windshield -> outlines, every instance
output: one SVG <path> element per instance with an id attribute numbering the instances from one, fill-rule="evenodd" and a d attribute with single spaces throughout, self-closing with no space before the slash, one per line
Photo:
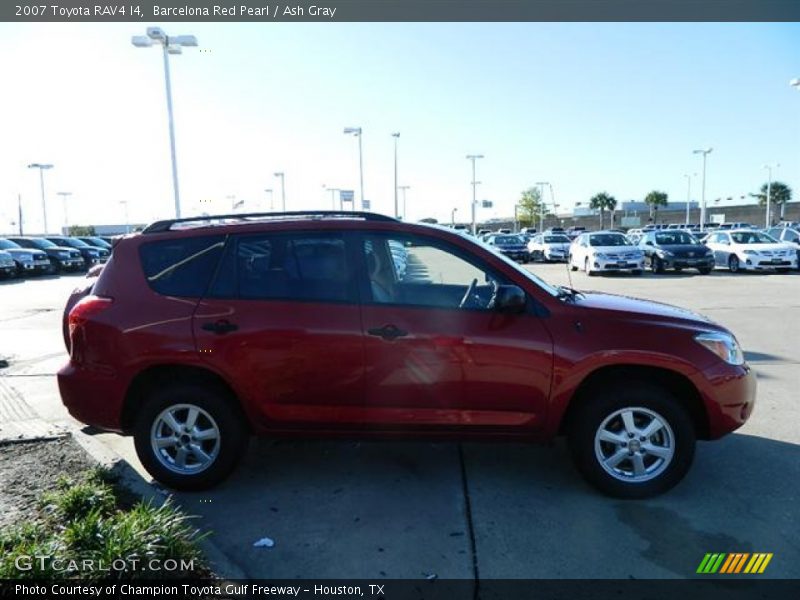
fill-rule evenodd
<path id="1" fill-rule="evenodd" d="M 596 234 L 590 236 L 589 242 L 590 246 L 598 247 L 609 246 L 630 246 L 631 244 L 622 234 Z"/>
<path id="2" fill-rule="evenodd" d="M 687 245 L 696 244 L 697 242 L 691 235 L 683 231 L 675 231 L 671 232 L 659 233 L 655 236 L 656 243 L 660 245 L 680 245 L 685 244 Z"/>
<path id="3" fill-rule="evenodd" d="M 472 239 L 472 242 L 492 252 L 492 254 L 518 272 L 541 288 L 545 291 L 553 296 L 557 297 L 561 294 L 558 289 L 536 275 L 505 255 L 495 249 L 492 245 L 477 239 Z"/>
<path id="4" fill-rule="evenodd" d="M 493 239 L 493 243 L 500 245 L 504 245 L 519 244 L 521 243 L 521 239 L 516 236 L 506 235 L 508 236 L 495 236 Z"/>
<path id="5" fill-rule="evenodd" d="M 9 249 L 13 249 L 22 248 L 17 244 L 8 240 L 0 239 L 0 249 L 6 250 Z"/>
<path id="6" fill-rule="evenodd" d="M 552 235 L 544 237 L 544 243 L 571 243 L 568 237 L 564 235 Z"/>
<path id="7" fill-rule="evenodd" d="M 764 233 L 756 231 L 750 232 L 738 232 L 730 234 L 734 242 L 738 244 L 769 244 L 778 242 L 775 239 Z"/>
<path id="8" fill-rule="evenodd" d="M 26 240 L 30 245 L 42 250 L 44 249 L 57 248 L 56 244 L 53 243 L 48 240 L 41 238 L 27 238 Z"/>
<path id="9" fill-rule="evenodd" d="M 111 248 L 111 244 L 99 238 L 95 237 L 90 237 L 92 238 L 85 238 L 85 240 L 89 240 L 89 241 L 97 246 L 103 247 L 104 248 L 109 249 Z"/>
<path id="10" fill-rule="evenodd" d="M 58 245 L 67 246 L 75 248 L 83 248 L 90 247 L 88 244 L 81 240 L 72 238 L 54 238 L 54 239 Z"/>

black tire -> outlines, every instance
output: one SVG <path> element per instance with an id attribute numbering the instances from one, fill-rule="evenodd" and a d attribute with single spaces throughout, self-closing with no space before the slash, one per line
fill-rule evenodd
<path id="1" fill-rule="evenodd" d="M 713 269 L 705 267 L 707 268 L 702 268 L 698 269 L 699 273 L 702 275 L 709 275 Z"/>
<path id="2" fill-rule="evenodd" d="M 235 468 L 247 447 L 249 434 L 243 417 L 235 399 L 228 393 L 203 383 L 178 383 L 158 389 L 151 393 L 138 415 L 134 428 L 134 439 L 136 451 L 140 461 L 153 478 L 171 488 L 188 491 L 207 489 L 223 481 Z M 208 466 L 195 473 L 179 473 L 167 467 L 157 455 L 151 443 L 151 432 L 159 415 L 169 407 L 190 404 L 203 410 L 213 419 L 217 426 L 219 445 L 215 458 Z"/>
<path id="3" fill-rule="evenodd" d="M 569 255 L 567 261 L 570 267 L 570 269 L 573 273 L 574 272 L 578 270 L 578 267 L 573 264 L 572 261 L 572 257 L 573 256 Z"/>
<path id="4" fill-rule="evenodd" d="M 641 269 L 637 269 L 632 271 L 632 275 L 635 276 L 642 276 L 643 272 Z"/>
<path id="5" fill-rule="evenodd" d="M 728 266 L 731 273 L 736 273 L 740 272 L 740 261 L 736 255 L 730 255 L 728 262 Z"/>
<path id="6" fill-rule="evenodd" d="M 610 384 L 583 398 L 580 406 L 576 407 L 568 424 L 568 443 L 576 467 L 586 480 L 602 492 L 613 497 L 628 499 L 646 498 L 666 492 L 683 479 L 692 464 L 695 447 L 695 430 L 690 416 L 671 393 L 656 385 L 638 381 L 619 385 Z M 656 440 L 652 447 L 656 446 L 661 436 L 667 437 L 673 452 L 670 460 L 665 463 L 653 454 L 642 453 L 642 461 L 654 461 L 645 467 L 654 469 L 652 478 L 640 481 L 627 480 L 624 474 L 614 476 L 602 465 L 595 449 L 595 435 L 608 417 L 627 408 L 638 409 L 640 416 L 644 415 L 643 410 L 650 411 L 668 425 L 644 442 L 634 434 L 630 448 Z M 625 453 L 625 458 L 617 464 L 622 470 L 633 469 L 633 459 L 627 459 L 629 450 L 624 450 L 609 443 L 601 448 L 609 448 L 609 454 L 619 451 Z M 642 427 L 647 423 L 646 419 L 641 421 Z M 622 432 L 622 440 L 627 436 Z"/>
<path id="7" fill-rule="evenodd" d="M 650 261 L 650 265 L 651 271 L 655 274 L 662 274 L 664 271 L 663 261 L 656 256 L 652 256 Z"/>

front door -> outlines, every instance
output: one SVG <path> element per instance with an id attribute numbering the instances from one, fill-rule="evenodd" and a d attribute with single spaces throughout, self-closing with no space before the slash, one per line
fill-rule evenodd
<path id="1" fill-rule="evenodd" d="M 362 289 L 366 363 L 366 397 L 365 420 L 377 426 L 461 427 L 504 428 L 521 425 L 535 429 L 544 419 L 552 368 L 552 339 L 538 317 L 531 313 L 509 315 L 492 310 L 491 303 L 496 286 L 509 282 L 473 256 L 435 238 L 376 233 L 364 235 L 359 245 L 363 253 L 364 284 Z"/>

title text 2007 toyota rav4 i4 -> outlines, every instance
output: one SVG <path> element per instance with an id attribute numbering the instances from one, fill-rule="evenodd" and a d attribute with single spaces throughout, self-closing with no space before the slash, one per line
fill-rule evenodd
<path id="1" fill-rule="evenodd" d="M 691 465 L 696 439 L 715 439 L 743 425 L 753 409 L 756 381 L 733 334 L 691 311 L 642 300 L 552 286 L 486 246 L 439 227 L 404 223 L 376 214 L 319 212 L 223 216 L 158 222 L 120 241 L 93 287 L 68 312 L 69 363 L 57 375 L 63 401 L 76 419 L 97 427 L 133 435 L 138 456 L 154 478 L 177 489 L 202 489 L 225 479 L 244 452 L 249 434 L 517 440 L 543 441 L 564 433 L 579 471 L 600 490 L 617 497 L 640 498 L 663 492 L 679 482 Z"/>

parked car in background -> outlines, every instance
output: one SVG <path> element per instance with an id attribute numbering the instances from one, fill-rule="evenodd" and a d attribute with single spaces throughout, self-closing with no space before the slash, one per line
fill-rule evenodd
<path id="1" fill-rule="evenodd" d="M 10 254 L 15 263 L 18 276 L 47 273 L 52 272 L 53 268 L 47 254 L 40 250 L 29 248 L 24 248 L 20 245 L 8 239 L 0 238 L 0 249 Z"/>
<path id="2" fill-rule="evenodd" d="M 76 238 L 91 246 L 102 248 L 111 251 L 112 245 L 99 237 L 93 236 L 85 236 L 83 237 Z"/>
<path id="3" fill-rule="evenodd" d="M 1 249 L 0 250 L 0 278 L 13 278 L 17 276 L 17 267 L 14 259 L 11 254 Z"/>
<path id="4" fill-rule="evenodd" d="M 638 243 L 645 255 L 646 262 L 653 273 L 662 273 L 666 270 L 671 269 L 678 271 L 687 268 L 697 269 L 700 273 L 706 275 L 710 273 L 714 266 L 714 253 L 707 247 L 686 231 L 668 229 L 652 231 L 645 233 Z"/>
<path id="5" fill-rule="evenodd" d="M 491 234 L 485 242 L 497 249 L 501 253 L 513 260 L 524 263 L 530 261 L 530 255 L 526 245 L 519 236 L 511 234 Z"/>
<path id="6" fill-rule="evenodd" d="M 630 272 L 635 275 L 641 275 L 644 268 L 644 254 L 640 248 L 633 245 L 622 233 L 607 231 L 583 233 L 571 243 L 568 261 L 572 271 L 583 269 L 587 275 L 592 276 L 604 272 Z"/>
<path id="7" fill-rule="evenodd" d="M 572 240 L 576 238 L 579 235 L 585 232 L 586 228 L 582 226 L 572 226 L 567 228 L 565 232 L 568 237 Z"/>
<path id="8" fill-rule="evenodd" d="M 779 242 L 770 236 L 762 232 L 750 229 L 726 230 L 713 232 L 706 238 L 704 243 L 714 252 L 715 264 L 719 267 L 726 267 L 732 272 L 773 270 L 784 272 L 797 267 L 798 261 L 796 250 L 787 244 Z"/>
<path id="9" fill-rule="evenodd" d="M 799 263 L 800 263 L 800 228 L 794 228 L 786 226 L 779 226 L 768 229 L 766 233 L 777 241 L 788 244 L 795 247 L 796 252 Z M 798 268 L 800 268 L 800 264 L 798 264 Z"/>
<path id="10" fill-rule="evenodd" d="M 8 239 L 18 244 L 24 248 L 36 249 L 46 253 L 52 266 L 53 272 L 70 271 L 79 271 L 85 269 L 85 264 L 81 254 L 78 250 L 70 247 L 59 246 L 52 242 L 44 238 L 38 237 L 9 237 Z"/>
<path id="11" fill-rule="evenodd" d="M 86 271 L 93 266 L 107 261 L 110 255 L 110 250 L 91 245 L 77 238 L 64 236 L 50 236 L 47 239 L 57 245 L 67 247 L 73 248 L 79 251 L 83 259 Z"/>
<path id="12" fill-rule="evenodd" d="M 744 222 L 726 222 L 719 224 L 717 230 L 731 230 L 750 229 L 754 229 L 754 226 L 748 223 Z"/>
<path id="13" fill-rule="evenodd" d="M 562 261 L 566 262 L 569 252 L 571 241 L 565 234 L 556 234 L 545 233 L 535 235 L 527 244 L 527 248 L 530 255 L 530 260 L 535 261 Z"/>
<path id="14" fill-rule="evenodd" d="M 678 484 L 691 467 L 697 440 L 716 439 L 744 425 L 755 404 L 756 378 L 732 332 L 690 310 L 632 298 L 552 286 L 497 252 L 445 228 L 401 222 L 388 217 L 363 213 L 284 215 L 278 213 L 256 220 L 211 224 L 192 216 L 193 226 L 180 228 L 180 220 L 162 221 L 120 241 L 95 283 L 79 288 L 80 299 L 66 314 L 69 360 L 57 373 L 61 399 L 75 419 L 98 428 L 131 435 L 141 463 L 155 479 L 172 488 L 196 490 L 213 486 L 228 476 L 244 453 L 249 435 L 407 437 L 413 439 L 548 441 L 563 434 L 579 472 L 598 489 L 620 498 L 642 498 L 661 493 Z M 420 272 L 400 279 L 394 266 L 388 241 L 400 242 Z"/>
<path id="15" fill-rule="evenodd" d="M 499 234 L 512 234 L 512 233 L 511 229 L 507 228 L 501 228 L 492 233 Z"/>

